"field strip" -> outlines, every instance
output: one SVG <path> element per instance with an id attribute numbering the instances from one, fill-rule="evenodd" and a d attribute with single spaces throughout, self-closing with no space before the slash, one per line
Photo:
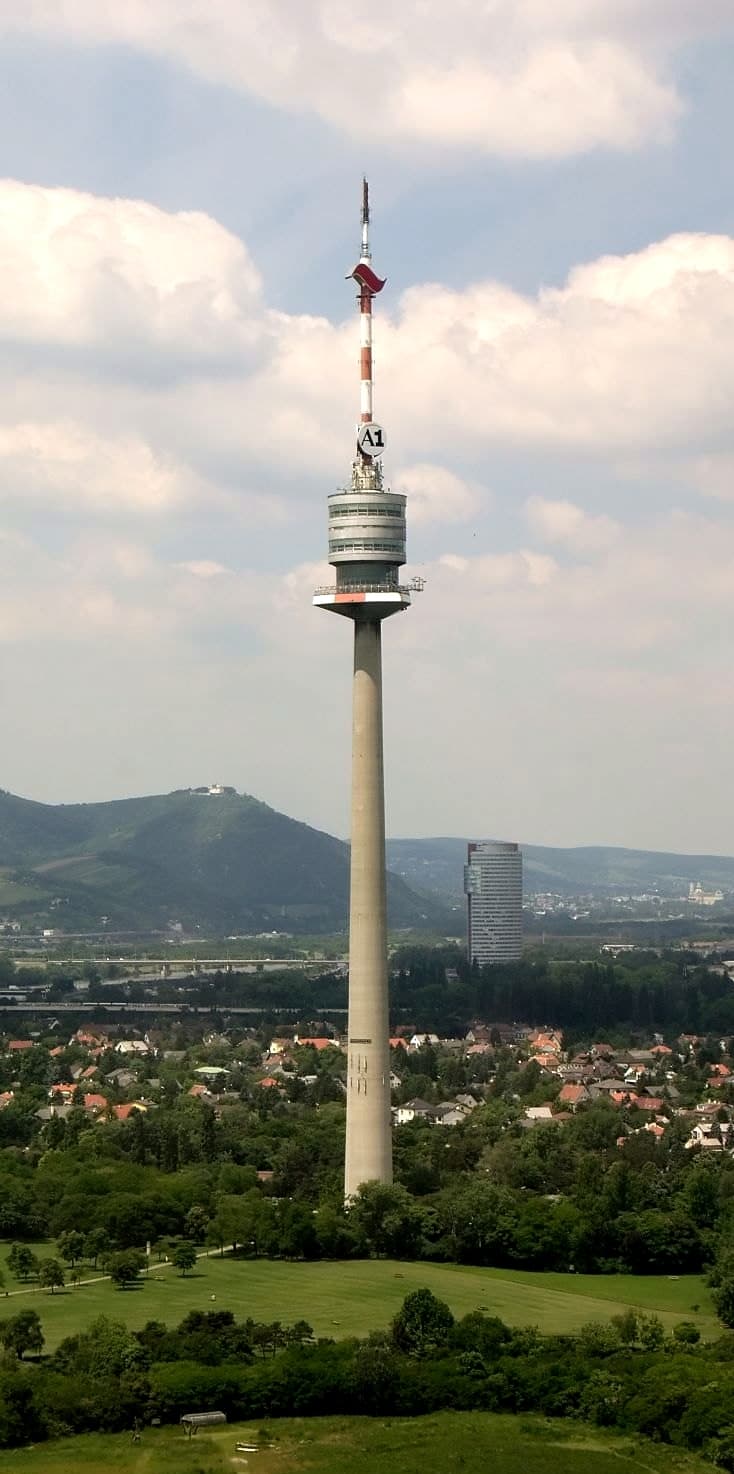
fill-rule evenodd
<path id="1" fill-rule="evenodd" d="M 22 1295 L 35 1294 L 53 1294 L 55 1291 L 49 1291 L 46 1287 L 38 1285 L 32 1285 L 9 1291 L 5 1290 L 0 1298 L 9 1298 Z M 80 1279 L 73 1284 L 67 1282 L 63 1288 L 72 1292 L 85 1286 L 101 1283 L 112 1279 L 109 1274 L 101 1274 L 84 1279 Z M 141 1272 L 150 1277 L 151 1270 L 157 1271 L 174 1267 L 173 1260 L 166 1258 L 154 1265 L 147 1264 Z M 197 1262 L 202 1259 L 211 1258 L 214 1252 L 218 1258 L 221 1250 L 205 1250 L 198 1252 L 196 1256 Z M 235 1245 L 226 1245 L 221 1252 L 222 1255 L 234 1249 Z"/>

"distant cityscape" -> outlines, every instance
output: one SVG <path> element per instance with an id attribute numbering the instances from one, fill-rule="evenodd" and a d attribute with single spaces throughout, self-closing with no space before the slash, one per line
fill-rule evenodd
<path id="1" fill-rule="evenodd" d="M 676 919 L 689 917 L 702 907 L 708 911 L 718 906 L 724 911 L 734 907 L 734 890 L 726 892 L 720 889 L 707 890 L 698 882 L 690 882 L 685 890 L 669 894 L 658 891 L 621 892 L 602 897 L 586 892 L 571 896 L 552 891 L 533 891 L 524 896 L 524 909 L 535 918 L 564 914 L 575 920 L 590 918 L 605 919 L 616 916 L 626 916 L 642 919 L 649 917 Z"/>

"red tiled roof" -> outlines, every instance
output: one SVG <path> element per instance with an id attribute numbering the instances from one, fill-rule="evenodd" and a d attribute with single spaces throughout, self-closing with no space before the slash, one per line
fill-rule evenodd
<path id="1" fill-rule="evenodd" d="M 642 1110 L 658 1112 L 662 1110 L 664 1102 L 661 1098 L 652 1097 L 643 1095 L 632 1095 L 629 1102 Z"/>
<path id="2" fill-rule="evenodd" d="M 128 1120 L 132 1113 L 145 1113 L 146 1107 L 140 1103 L 136 1102 L 118 1104 L 113 1107 L 114 1113 L 117 1119 L 123 1121 Z"/>
<path id="3" fill-rule="evenodd" d="M 561 1047 L 561 1043 L 557 1035 L 553 1033 L 545 1033 L 541 1032 L 531 1036 L 530 1043 L 533 1050 L 537 1050 L 550 1051 L 554 1053 L 560 1052 Z"/>
<path id="4" fill-rule="evenodd" d="M 577 1103 L 587 1098 L 588 1093 L 583 1085 L 567 1084 L 562 1087 L 558 1098 L 560 1102 L 567 1103 Z"/>
<path id="5" fill-rule="evenodd" d="M 10 1040 L 7 1046 L 9 1051 L 23 1051 L 34 1047 L 34 1041 L 30 1040 Z"/>

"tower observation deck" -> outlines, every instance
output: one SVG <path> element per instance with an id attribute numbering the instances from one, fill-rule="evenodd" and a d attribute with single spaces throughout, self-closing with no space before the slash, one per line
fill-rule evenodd
<path id="1" fill-rule="evenodd" d="M 386 284 L 372 269 L 369 242 L 369 205 L 367 181 L 363 181 L 361 255 L 351 275 L 359 287 L 360 339 L 360 417 L 349 485 L 328 497 L 329 563 L 336 569 L 335 585 L 316 589 L 314 604 L 353 620 L 354 630 L 348 1040 L 345 1199 L 351 1201 L 361 1184 L 373 1180 L 392 1182 L 392 1136 L 391 1132 L 382 699 L 381 623 L 385 618 L 409 607 L 412 593 L 422 588 L 422 579 L 400 584 L 399 571 L 406 562 L 406 497 L 385 488 L 382 465 L 385 438 L 383 428 L 373 419 L 372 302 Z"/>

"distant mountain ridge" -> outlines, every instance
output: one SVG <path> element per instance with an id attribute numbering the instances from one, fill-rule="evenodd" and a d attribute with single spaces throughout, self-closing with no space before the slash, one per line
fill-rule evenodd
<path id="1" fill-rule="evenodd" d="M 254 797 L 217 786 L 100 803 L 49 806 L 0 791 L 0 915 L 69 930 L 99 929 L 105 916 L 109 930 L 158 930 L 172 920 L 213 935 L 262 930 L 320 933 L 343 928 L 348 917 L 349 849 L 344 842 L 276 811 Z M 390 925 L 443 930 L 451 925 L 450 910 L 439 901 L 416 896 L 402 878 L 387 877 Z"/>
<path id="2" fill-rule="evenodd" d="M 522 844 L 525 892 L 554 892 L 564 895 L 593 894 L 600 897 L 619 892 L 640 892 L 657 890 L 666 895 L 684 894 L 690 883 L 702 882 L 704 889 L 734 891 L 734 858 L 708 855 L 689 855 L 601 846 L 558 848 Z M 455 838 L 389 839 L 387 847 L 389 867 L 417 891 L 435 895 L 454 905 L 461 899 L 463 888 L 463 866 L 466 860 L 467 841 Z"/>

